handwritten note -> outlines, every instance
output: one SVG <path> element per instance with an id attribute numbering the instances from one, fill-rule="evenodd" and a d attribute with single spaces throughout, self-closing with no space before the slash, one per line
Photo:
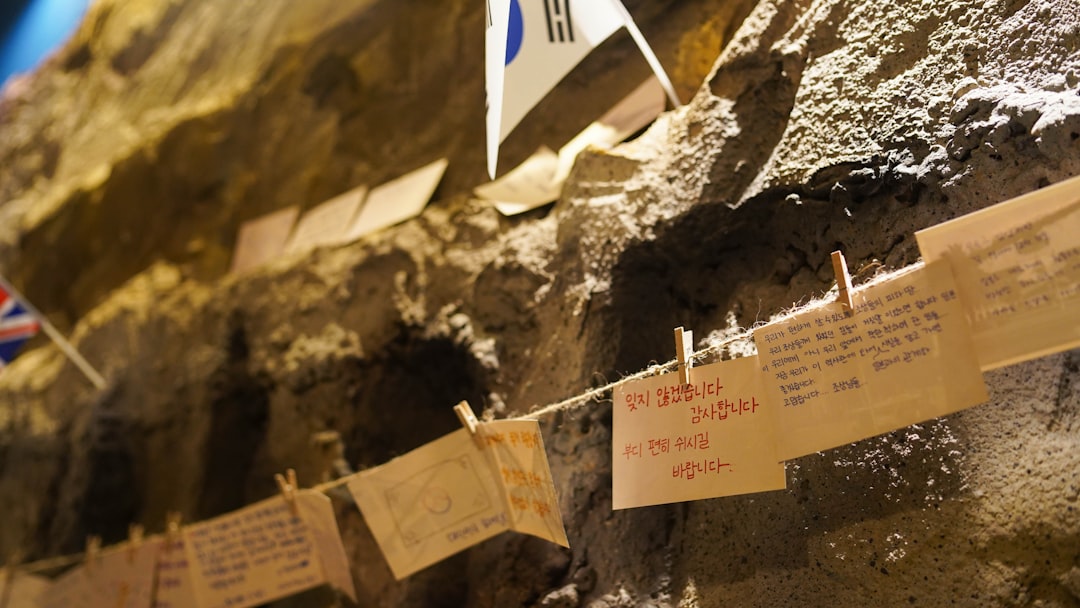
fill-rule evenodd
<path id="1" fill-rule="evenodd" d="M 339 589 L 356 601 L 356 595 L 348 569 L 328 497 L 313 491 L 301 491 L 296 494 L 296 510 L 280 495 L 229 514 L 184 528 L 183 535 L 198 604 L 205 608 L 236 608 L 259 605 L 327 583 Z M 332 539 L 327 536 L 325 530 L 333 530 Z"/>
<path id="2" fill-rule="evenodd" d="M 5 569 L 0 571 L 0 605 L 5 605 L 11 608 L 26 607 L 37 607 L 51 586 L 51 581 L 43 577 L 18 571 L 13 573 Z"/>
<path id="3" fill-rule="evenodd" d="M 479 441 L 463 429 L 452 433 L 381 466 L 358 473 L 348 484 L 395 577 L 400 579 L 504 531 L 514 529 L 565 545 L 567 543 L 538 426 L 535 421 L 497 421 L 481 425 Z"/>
<path id="4" fill-rule="evenodd" d="M 181 536 L 171 542 L 164 539 L 160 539 L 161 547 L 158 553 L 157 566 L 157 582 L 154 599 L 152 604 L 153 608 L 195 608 L 197 604 L 184 542 Z"/>
<path id="5" fill-rule="evenodd" d="M 74 608 L 106 606 L 120 608 L 146 608 L 151 605 L 154 569 L 159 543 L 147 541 L 134 548 L 126 544 L 105 550 L 95 558 L 69 571 L 60 577 L 51 586 L 40 603 L 47 608 Z"/>
<path id="6" fill-rule="evenodd" d="M 448 165 L 447 159 L 441 159 L 373 189 L 364 203 L 349 229 L 346 240 L 351 241 L 363 236 L 408 220 L 420 214 L 433 195 Z"/>
<path id="7" fill-rule="evenodd" d="M 779 405 L 775 416 L 779 456 L 785 460 L 832 448 L 973 406 L 986 400 L 987 394 L 952 277 L 947 264 L 935 263 L 916 267 L 889 280 L 854 291 L 855 313 L 849 316 L 839 303 L 830 303 L 758 328 L 754 336 L 770 399 Z"/>
<path id="8" fill-rule="evenodd" d="M 620 509 L 781 489 L 786 488 L 785 467 L 777 456 L 772 416 L 774 408 L 762 383 L 756 356 L 691 368 L 689 384 L 682 385 L 677 373 L 670 373 L 630 382 L 616 387 L 613 396 L 613 509 Z"/>
<path id="9" fill-rule="evenodd" d="M 1077 177 L 916 233 L 921 252 L 927 261 L 946 259 L 952 266 L 982 369 L 988 370 L 1080 346 L 1080 181 Z"/>
<path id="10" fill-rule="evenodd" d="M 349 225 L 367 195 L 367 187 L 361 186 L 320 204 L 304 214 L 296 225 L 285 247 L 287 253 L 303 252 L 320 246 L 340 244 L 346 240 Z"/>
<path id="11" fill-rule="evenodd" d="M 491 454 L 501 484 L 504 507 L 510 515 L 510 527 L 515 531 L 539 537 L 565 547 L 569 546 L 538 422 L 530 420 L 515 421 L 499 421 L 481 424 L 480 433 L 485 450 Z"/>
<path id="12" fill-rule="evenodd" d="M 242 224 L 239 230 L 230 271 L 232 273 L 245 272 L 269 261 L 283 252 L 288 238 L 299 212 L 299 208 L 294 206 L 255 219 Z"/>
<path id="13" fill-rule="evenodd" d="M 543 145 L 536 152 L 520 165 L 496 180 L 475 188 L 474 193 L 479 197 L 493 202 L 497 210 L 507 216 L 513 216 L 538 207 L 556 200 L 561 193 L 562 183 L 554 179 L 559 163 L 559 155 Z"/>

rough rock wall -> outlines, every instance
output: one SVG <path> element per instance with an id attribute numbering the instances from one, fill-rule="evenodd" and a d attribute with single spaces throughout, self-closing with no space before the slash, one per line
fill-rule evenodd
<path id="1" fill-rule="evenodd" d="M 311 482 L 323 467 L 308 438 L 318 430 L 339 430 L 355 466 L 374 466 L 457 427 L 448 406 L 465 397 L 503 416 L 565 397 L 671 354 L 670 327 L 684 323 L 709 343 L 825 289 L 832 278 L 827 252 L 843 247 L 853 268 L 901 267 L 918 259 L 912 231 L 1080 173 L 1080 9 L 1073 0 L 874 2 L 851 0 L 760 0 L 715 62 L 727 22 L 739 22 L 749 7 L 721 2 L 628 2 L 684 87 L 704 82 L 686 107 L 665 115 L 636 142 L 581 158 L 555 208 L 508 220 L 464 193 L 482 175 L 479 3 L 241 3 L 204 1 L 99 3 L 76 41 L 37 76 L 8 91 L 1 109 L 0 260 L 37 302 L 71 322 L 82 351 L 110 378 L 110 389 L 94 394 L 51 347 L 28 352 L 0 377 L 4 428 L 0 451 L 0 550 L 21 546 L 38 556 L 76 550 L 88 532 L 119 541 L 132 519 L 159 529 L 166 510 L 181 509 L 189 520 L 207 517 L 274 493 L 270 475 L 292 465 Z M 1080 605 L 1080 353 L 1072 352 L 989 373 L 990 404 L 789 464 L 787 491 L 616 512 L 610 510 L 610 404 L 603 402 L 545 421 L 545 434 L 572 550 L 508 533 L 401 582 L 394 582 L 358 512 L 344 504 L 337 511 L 364 605 L 401 606 L 1041 605 Z M 439 198 L 419 219 L 346 247 L 283 260 L 244 278 L 221 278 L 237 221 L 288 203 L 313 204 L 356 183 L 380 180 L 444 154 L 453 161 Z M 505 167 L 543 140 L 557 144 L 645 73 L 625 38 L 604 45 L 508 146 Z M 314 593 L 283 605 L 335 605 L 330 595 Z"/>

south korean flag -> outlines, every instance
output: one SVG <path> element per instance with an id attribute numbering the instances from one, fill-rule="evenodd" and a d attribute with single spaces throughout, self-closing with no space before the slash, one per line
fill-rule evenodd
<path id="1" fill-rule="evenodd" d="M 488 0 L 488 16 L 486 42 L 487 136 L 488 170 L 494 180 L 499 145 L 537 103 L 593 49 L 626 23 L 627 14 L 618 0 Z"/>

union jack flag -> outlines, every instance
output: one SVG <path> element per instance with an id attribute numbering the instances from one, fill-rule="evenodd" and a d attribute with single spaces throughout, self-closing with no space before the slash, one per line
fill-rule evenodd
<path id="1" fill-rule="evenodd" d="M 38 320 L 22 306 L 20 302 L 0 287 L 0 370 L 14 359 L 22 345 L 36 334 L 40 326 Z"/>

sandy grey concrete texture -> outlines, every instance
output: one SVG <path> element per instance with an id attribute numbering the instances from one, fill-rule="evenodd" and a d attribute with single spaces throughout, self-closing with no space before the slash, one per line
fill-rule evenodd
<path id="1" fill-rule="evenodd" d="M 303 484 L 316 482 L 327 464 L 310 437 L 330 429 L 342 434 L 347 462 L 357 468 L 373 467 L 458 427 L 450 407 L 463 398 L 501 418 L 565 398 L 672 356 L 671 327 L 686 325 L 706 346 L 829 289 L 831 251 L 842 248 L 857 280 L 918 261 L 915 231 L 1080 173 L 1080 6 L 1073 0 L 931 0 L 891 3 L 862 0 L 628 1 L 689 104 L 666 112 L 640 138 L 609 151 L 584 153 L 556 205 L 508 219 L 468 192 L 483 179 L 482 2 L 99 1 L 71 43 L 35 75 L 7 84 L 0 104 L 0 268 L 55 318 L 110 381 L 106 391 L 93 391 L 55 349 L 39 342 L 0 376 L 0 553 L 22 548 L 33 559 L 79 550 L 87 533 L 119 542 L 133 520 L 159 531 L 169 509 L 200 520 L 274 494 L 273 474 L 295 466 Z M 788 463 L 785 491 L 620 511 L 611 511 L 611 405 L 604 399 L 542 421 L 571 549 L 507 533 L 400 582 L 394 580 L 359 512 L 339 500 L 336 512 L 363 606 L 577 607 L 862 606 L 1080 606 L 1080 353 L 1074 350 L 987 373 L 991 401 L 966 411 Z M 239 222 L 286 205 L 312 206 L 359 183 L 376 184 L 444 155 L 452 161 L 446 180 L 422 216 L 349 245 L 286 257 L 240 277 L 224 275 Z M 509 139 L 501 165 L 509 168 L 542 143 L 557 147 L 645 76 L 647 69 L 624 33 L 599 48 Z M 349 606 L 325 588 L 278 604 L 282 606 Z"/>

